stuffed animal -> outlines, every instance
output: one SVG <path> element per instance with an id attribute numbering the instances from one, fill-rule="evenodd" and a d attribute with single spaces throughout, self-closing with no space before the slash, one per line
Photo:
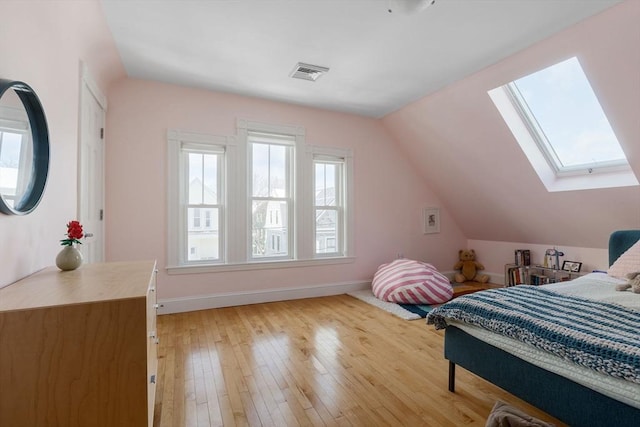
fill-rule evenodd
<path id="1" fill-rule="evenodd" d="M 630 288 L 632 292 L 636 293 L 640 293 L 640 272 L 633 272 L 626 275 L 627 279 L 627 283 L 618 285 L 616 286 L 616 290 L 620 291 L 624 291 Z"/>
<path id="2" fill-rule="evenodd" d="M 454 278 L 457 283 L 462 283 L 466 281 L 476 281 L 482 283 L 486 283 L 489 279 L 489 275 L 478 274 L 478 270 L 483 270 L 484 266 L 475 260 L 476 256 L 475 252 L 472 248 L 471 250 L 459 250 L 459 261 L 453 266 L 454 270 L 460 270 L 460 273 L 455 274 Z"/>

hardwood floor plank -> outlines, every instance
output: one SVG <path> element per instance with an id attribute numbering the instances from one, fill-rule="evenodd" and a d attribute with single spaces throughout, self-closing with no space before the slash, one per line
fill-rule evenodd
<path id="1" fill-rule="evenodd" d="M 228 394 L 218 395 L 218 401 L 221 409 L 222 417 L 222 422 L 221 426 L 228 427 L 236 427 L 237 425 L 232 406 Z M 238 424 L 241 425 L 246 425 L 244 424 Z"/>
<path id="2" fill-rule="evenodd" d="M 503 400 L 538 418 L 563 425 L 557 420 L 462 369 L 457 370 L 456 394 L 447 391 L 448 364 L 443 357 L 443 333 L 425 324 L 424 320 L 404 321 L 348 295 L 225 308 L 180 314 L 158 316 L 158 329 L 160 338 L 157 393 L 154 426 L 159 427 L 214 426 L 389 426 L 401 425 L 422 426 L 484 426 L 487 417 L 496 400 Z"/>

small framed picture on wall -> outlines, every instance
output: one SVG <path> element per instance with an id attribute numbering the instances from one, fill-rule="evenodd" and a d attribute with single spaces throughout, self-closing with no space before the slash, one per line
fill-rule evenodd
<path id="1" fill-rule="evenodd" d="M 440 215 L 439 208 L 424 208 L 423 210 L 424 234 L 431 234 L 440 232 Z"/>
<path id="2" fill-rule="evenodd" d="M 580 272 L 582 263 L 581 262 L 569 261 L 564 261 L 562 266 L 562 270 L 564 271 L 575 272 L 575 273 Z"/>

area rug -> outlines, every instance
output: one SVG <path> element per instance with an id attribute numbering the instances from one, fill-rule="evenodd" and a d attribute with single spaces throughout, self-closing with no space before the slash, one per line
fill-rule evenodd
<path id="1" fill-rule="evenodd" d="M 382 309 L 405 320 L 415 320 L 425 318 L 430 311 L 439 305 L 421 305 L 399 304 L 383 301 L 376 298 L 370 289 L 365 290 L 361 290 L 348 293 L 351 296 L 363 301 L 363 302 Z"/>

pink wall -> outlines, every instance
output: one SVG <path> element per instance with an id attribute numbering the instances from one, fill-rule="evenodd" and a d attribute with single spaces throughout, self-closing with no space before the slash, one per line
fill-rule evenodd
<path id="1" fill-rule="evenodd" d="M 77 157 L 80 73 L 80 61 L 84 61 L 98 83 L 105 91 L 110 81 L 124 72 L 110 34 L 106 27 L 100 4 L 96 1 L 2 1 L 0 5 L 0 14 L 3 18 L 0 27 L 0 77 L 27 82 L 36 91 L 44 108 L 49 127 L 51 150 L 50 173 L 43 201 L 34 212 L 25 216 L 0 216 L 0 234 L 2 241 L 0 248 L 0 286 L 6 285 L 53 263 L 66 229 L 65 224 L 76 217 Z"/>
<path id="2" fill-rule="evenodd" d="M 514 250 L 519 249 L 527 249 L 531 251 L 531 263 L 534 265 L 543 265 L 544 261 L 544 255 L 546 250 L 554 247 L 552 244 L 540 245 L 518 242 L 504 242 L 473 240 L 468 240 L 468 247 L 474 249 L 491 277 L 493 283 L 504 283 L 504 268 L 506 263 L 513 263 L 514 259 Z M 565 254 L 560 260 L 560 266 L 564 260 L 582 262 L 581 272 L 590 272 L 594 270 L 607 270 L 608 266 L 608 249 L 587 248 L 564 246 L 557 246 L 556 248 Z"/>
<path id="3" fill-rule="evenodd" d="M 383 118 L 383 125 L 399 144 L 420 174 L 442 200 L 469 239 L 592 248 L 606 248 L 609 234 L 615 229 L 640 228 L 640 186 L 633 187 L 548 193 L 542 184 L 487 94 L 490 90 L 523 76 L 573 56 L 578 57 L 612 125 L 636 175 L 640 178 L 640 24 L 640 1 L 629 0 L 577 24 L 502 61 L 399 110 Z"/>
<path id="4" fill-rule="evenodd" d="M 440 206 L 440 201 L 397 149 L 395 144 L 376 120 L 269 101 L 132 79 L 125 79 L 113 85 L 108 94 L 110 105 L 107 118 L 107 259 L 112 261 L 130 259 L 157 259 L 159 264 L 159 297 L 172 298 L 331 284 L 371 279 L 378 265 L 393 259 L 400 251 L 407 257 L 425 260 L 444 270 L 450 269 L 459 247 L 463 247 L 466 241 L 446 209 L 441 212 L 442 230 L 441 234 L 423 235 L 421 226 L 422 206 Z M 266 270 L 179 275 L 166 275 L 164 268 L 166 264 L 166 133 L 169 128 L 223 135 L 235 135 L 238 117 L 268 123 L 305 126 L 307 143 L 352 148 L 354 152 L 355 192 L 355 240 L 356 262 L 349 264 Z"/>
<path id="5" fill-rule="evenodd" d="M 0 77 L 26 81 L 36 90 L 44 106 L 50 128 L 51 150 L 50 176 L 43 201 L 34 213 L 21 217 L 0 216 L 0 287 L 53 263 L 66 222 L 76 216 L 77 158 L 80 62 L 84 62 L 109 99 L 107 126 L 107 260 L 158 259 L 160 268 L 160 297 L 168 298 L 339 283 L 370 279 L 377 266 L 399 254 L 433 263 L 441 270 L 450 270 L 459 248 L 474 244 L 481 245 L 480 259 L 494 269 L 499 269 L 505 245 L 498 241 L 581 248 L 605 248 L 607 234 L 615 228 L 640 228 L 640 192 L 639 187 L 551 194 L 545 192 L 489 99 L 485 91 L 571 55 L 579 56 L 636 172 L 640 176 L 640 80 L 638 76 L 640 68 L 640 2 L 628 0 L 553 37 L 396 112 L 381 121 L 284 104 L 124 78 L 124 72 L 97 0 L 0 2 L 0 12 L 5 18 L 0 28 Z M 166 231 L 166 129 L 173 128 L 233 136 L 237 117 L 260 121 L 305 126 L 309 144 L 347 146 L 355 151 L 356 229 L 356 262 L 337 266 L 170 276 L 164 274 Z M 434 235 L 422 235 L 421 214 L 423 206 L 441 206 L 442 232 Z M 602 252 L 586 252 L 597 268 Z"/>

